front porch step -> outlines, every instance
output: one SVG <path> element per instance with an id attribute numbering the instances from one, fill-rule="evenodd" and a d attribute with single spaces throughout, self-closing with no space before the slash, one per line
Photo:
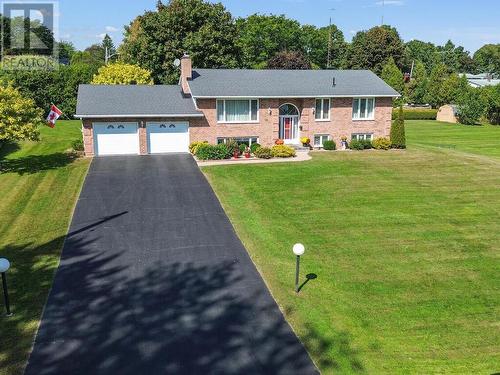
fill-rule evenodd
<path id="1" fill-rule="evenodd" d="M 292 147 L 293 148 L 297 151 L 310 151 L 310 148 L 308 147 L 304 147 L 303 145 L 295 144 L 289 144 L 288 146 Z"/>

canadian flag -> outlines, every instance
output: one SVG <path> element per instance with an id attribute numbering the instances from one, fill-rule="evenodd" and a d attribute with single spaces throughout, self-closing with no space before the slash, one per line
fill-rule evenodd
<path id="1" fill-rule="evenodd" d="M 55 105 L 52 105 L 48 116 L 47 119 L 47 124 L 49 127 L 54 128 L 57 120 L 62 114 L 62 111 L 58 109 Z"/>

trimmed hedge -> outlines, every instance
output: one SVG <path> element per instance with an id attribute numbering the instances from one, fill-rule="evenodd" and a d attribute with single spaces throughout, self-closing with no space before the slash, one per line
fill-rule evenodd
<path id="1" fill-rule="evenodd" d="M 350 141 L 349 148 L 353 150 L 359 150 L 372 149 L 373 147 L 372 142 L 368 140 L 354 140 L 356 139 Z"/>
<path id="2" fill-rule="evenodd" d="M 195 156 L 196 155 L 199 160 L 221 160 L 230 158 L 233 154 L 225 144 L 211 145 L 207 143 L 205 144 L 201 144 L 197 147 Z"/>
<path id="3" fill-rule="evenodd" d="M 438 109 L 404 109 L 403 112 L 405 120 L 436 120 Z M 392 114 L 392 119 L 396 121 L 397 117 L 399 108 L 394 108 Z"/>
<path id="4" fill-rule="evenodd" d="M 326 140 L 324 141 L 323 142 L 323 149 L 326 150 L 334 150 L 336 149 L 336 145 L 335 141 L 331 140 Z"/>

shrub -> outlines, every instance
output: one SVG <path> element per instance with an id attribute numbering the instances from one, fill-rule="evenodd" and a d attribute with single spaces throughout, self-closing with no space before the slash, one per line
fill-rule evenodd
<path id="1" fill-rule="evenodd" d="M 254 153 L 257 158 L 266 159 L 270 159 L 273 157 L 271 148 L 266 147 L 260 147 L 256 149 Z"/>
<path id="2" fill-rule="evenodd" d="M 309 145 L 311 141 L 310 142 L 310 138 L 306 137 L 302 137 L 301 139 L 300 137 L 300 142 L 304 145 Z"/>
<path id="3" fill-rule="evenodd" d="M 360 141 L 354 139 L 350 141 L 349 148 L 353 150 L 364 150 L 364 144 Z"/>
<path id="4" fill-rule="evenodd" d="M 403 111 L 404 119 L 407 120 L 436 120 L 438 109 L 404 109 Z M 397 119 L 399 109 L 394 109 L 392 113 L 392 119 L 395 120 Z"/>
<path id="5" fill-rule="evenodd" d="M 272 152 L 272 156 L 275 157 L 283 158 L 292 157 L 296 156 L 296 151 L 292 147 L 284 145 L 274 145 L 271 150 Z"/>
<path id="6" fill-rule="evenodd" d="M 468 125 L 473 125 L 477 123 L 485 112 L 485 104 L 482 98 L 478 89 L 468 88 L 460 95 L 457 101 L 458 103 L 458 118 L 460 123 Z"/>
<path id="7" fill-rule="evenodd" d="M 211 145 L 207 143 L 203 143 L 197 147 L 196 156 L 201 160 L 221 160 L 229 158 L 232 154 L 228 148 L 226 144 Z"/>
<path id="8" fill-rule="evenodd" d="M 78 139 L 72 142 L 72 149 L 75 151 L 84 151 L 84 144 L 82 139 Z"/>
<path id="9" fill-rule="evenodd" d="M 495 86 L 491 86 L 483 88 L 483 100 L 485 104 L 485 115 L 487 119 L 492 125 L 496 125 L 500 124 L 500 84 Z"/>
<path id="10" fill-rule="evenodd" d="M 334 150 L 336 149 L 336 145 L 335 141 L 331 140 L 326 140 L 324 141 L 323 142 L 323 149 L 326 150 Z"/>
<path id="11" fill-rule="evenodd" d="M 228 139 L 230 140 L 227 140 L 226 145 L 228 149 L 230 151 L 231 157 L 235 152 L 236 151 L 240 151 L 239 145 L 236 140 L 232 139 Z"/>
<path id="12" fill-rule="evenodd" d="M 387 150 L 391 148 L 391 142 L 389 138 L 386 138 L 382 137 L 380 138 L 376 138 L 373 142 L 373 148 L 380 150 Z"/>
<path id="13" fill-rule="evenodd" d="M 402 106 L 398 110 L 398 118 L 392 122 L 390 133 L 391 144 L 393 148 L 397 148 L 402 149 L 406 148 L 405 126 L 404 125 L 404 116 Z"/>
<path id="14" fill-rule="evenodd" d="M 198 141 L 196 142 L 192 142 L 189 146 L 189 150 L 191 154 L 196 154 L 197 149 L 200 145 L 207 144 L 209 143 L 206 141 Z"/>
<path id="15" fill-rule="evenodd" d="M 250 148 L 252 153 L 255 154 L 256 150 L 262 147 L 261 146 L 261 145 L 257 143 L 253 143 Z"/>
<path id="16" fill-rule="evenodd" d="M 372 149 L 373 147 L 372 142 L 369 140 L 362 140 L 359 142 L 363 145 L 363 149 Z"/>

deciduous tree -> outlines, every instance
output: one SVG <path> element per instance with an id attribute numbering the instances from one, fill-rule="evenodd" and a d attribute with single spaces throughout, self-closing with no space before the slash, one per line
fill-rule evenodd
<path id="1" fill-rule="evenodd" d="M 391 56 L 395 63 L 399 68 L 403 68 L 404 58 L 404 45 L 396 29 L 386 25 L 374 27 L 367 31 L 358 32 L 354 37 L 349 49 L 349 59 L 348 63 L 351 68 L 360 69 L 372 69 L 376 74 L 380 74 L 384 65 Z"/>
<path id="2" fill-rule="evenodd" d="M 481 73 L 492 73 L 500 75 L 500 44 L 486 44 L 474 53 L 473 59 L 474 59 L 477 69 Z"/>
<path id="3" fill-rule="evenodd" d="M 8 84 L 7 86 L 0 86 L 0 142 L 23 140 L 39 140 L 39 128 L 43 123 L 42 119 L 43 111 L 37 107 L 32 99 L 23 97 L 19 91 Z"/>
<path id="4" fill-rule="evenodd" d="M 242 65 L 247 68 L 258 67 L 265 63 L 278 53 L 284 51 L 304 51 L 303 38 L 300 22 L 289 19 L 283 16 L 255 14 L 243 19 L 238 19 L 237 23 L 239 36 L 237 42 L 238 46 L 242 53 Z"/>
<path id="5" fill-rule="evenodd" d="M 193 66 L 200 68 L 236 67 L 238 63 L 239 51 L 236 45 L 237 32 L 235 23 L 231 15 L 220 3 L 214 4 L 200 0 L 172 0 L 167 4 L 159 3 L 156 11 L 150 11 L 138 17 L 126 28 L 125 39 L 119 50 L 121 61 L 135 64 L 149 70 L 157 83 L 177 83 L 179 75 L 179 70 L 173 63 L 175 59 L 179 58 L 186 52 L 192 56 Z"/>
<path id="6" fill-rule="evenodd" d="M 267 66 L 268 69 L 283 69 L 298 70 L 311 69 L 311 63 L 307 59 L 301 52 L 296 52 L 294 51 L 290 52 L 284 51 L 280 52 L 268 61 Z"/>
<path id="7" fill-rule="evenodd" d="M 136 65 L 119 63 L 114 63 L 101 67 L 98 72 L 94 77 L 92 81 L 93 84 L 109 84 L 113 85 L 120 84 L 124 85 L 131 84 L 153 84 L 151 73 L 147 70 Z"/>

